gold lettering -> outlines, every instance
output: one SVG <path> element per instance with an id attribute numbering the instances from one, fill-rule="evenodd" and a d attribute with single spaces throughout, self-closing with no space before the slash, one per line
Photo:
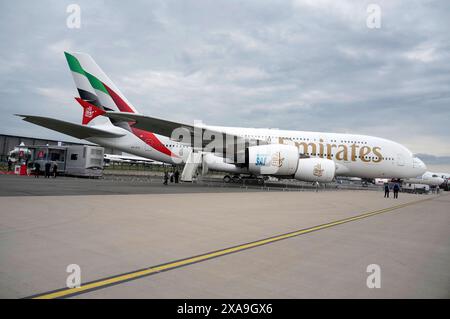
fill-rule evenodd
<path id="1" fill-rule="evenodd" d="M 343 160 L 347 161 L 348 159 L 348 149 L 346 145 L 340 145 L 339 144 L 338 149 L 342 147 L 342 149 L 338 150 L 338 152 L 336 154 L 336 160 Z"/>
<path id="2" fill-rule="evenodd" d="M 375 147 L 373 148 L 373 152 L 376 156 L 378 158 L 373 160 L 374 163 L 378 163 L 382 161 L 383 155 L 381 153 L 381 148 L 379 147 Z"/>
<path id="3" fill-rule="evenodd" d="M 361 161 L 366 162 L 370 162 L 370 159 L 366 159 L 365 156 L 366 156 L 371 152 L 371 148 L 367 146 L 363 146 L 363 148 L 362 146 L 359 152 L 359 154 Z"/>
<path id="4" fill-rule="evenodd" d="M 341 144 L 340 145 L 324 143 L 324 139 L 319 139 L 320 143 L 318 143 L 319 147 L 317 147 L 317 144 L 312 142 L 308 143 L 304 142 L 294 142 L 300 152 L 303 151 L 303 154 L 308 154 L 310 155 L 324 157 L 325 151 L 325 147 L 326 149 L 327 159 L 332 159 L 332 150 L 336 148 L 337 150 L 335 155 L 335 159 L 340 161 L 341 160 L 348 161 L 349 154 L 348 153 L 349 150 L 347 145 Z M 378 163 L 383 160 L 383 156 L 381 152 L 381 147 L 376 147 L 372 148 L 368 146 L 360 146 L 356 144 L 353 144 L 350 146 L 351 150 L 351 161 L 356 161 L 357 155 L 357 151 L 361 161 L 365 162 L 369 162 L 372 160 L 369 158 L 364 158 L 372 152 L 374 153 L 375 157 L 371 158 L 374 163 Z M 283 145 L 286 141 L 282 137 L 279 137 L 279 143 Z"/>
<path id="5" fill-rule="evenodd" d="M 334 144 L 327 144 L 327 158 L 330 159 L 331 159 L 332 155 L 331 157 L 332 153 L 332 149 L 334 146 L 334 148 L 338 147 Z"/>
<path id="6" fill-rule="evenodd" d="M 351 147 L 352 152 L 351 155 L 351 159 L 352 161 L 356 161 L 356 150 L 359 146 L 355 144 L 352 144 Z"/>
<path id="7" fill-rule="evenodd" d="M 324 153 L 324 148 L 323 141 L 324 143 L 323 139 L 318 140 L 320 141 L 319 146 L 319 156 L 322 157 L 323 157 Z"/>
<path id="8" fill-rule="evenodd" d="M 296 143 L 298 148 L 299 146 L 299 149 L 301 145 L 303 148 L 303 154 L 311 153 L 310 154 L 310 155 L 313 154 L 317 153 L 316 152 L 317 147 L 316 147 L 315 143 L 310 143 L 308 144 L 304 142 L 300 142 L 302 143 Z M 308 147 L 311 146 L 311 150 L 312 151 L 308 152 Z"/>

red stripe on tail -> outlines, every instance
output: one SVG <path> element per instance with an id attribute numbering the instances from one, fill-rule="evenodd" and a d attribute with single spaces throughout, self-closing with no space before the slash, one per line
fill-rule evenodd
<path id="1" fill-rule="evenodd" d="M 82 123 L 84 125 L 86 125 L 92 120 L 98 116 L 106 113 L 105 111 L 86 101 L 80 98 L 77 97 L 75 98 L 83 108 L 83 112 Z"/>
<path id="2" fill-rule="evenodd" d="M 133 109 L 115 92 L 109 87 L 104 83 L 102 81 L 102 83 L 106 89 L 109 93 L 114 102 L 121 112 L 135 113 Z"/>

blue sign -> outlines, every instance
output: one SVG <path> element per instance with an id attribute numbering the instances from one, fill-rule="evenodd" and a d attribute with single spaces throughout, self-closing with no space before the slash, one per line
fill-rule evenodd
<path id="1" fill-rule="evenodd" d="M 255 165 L 258 166 L 264 166 L 266 165 L 267 155 L 263 154 L 257 154 L 256 157 L 256 161 Z"/>

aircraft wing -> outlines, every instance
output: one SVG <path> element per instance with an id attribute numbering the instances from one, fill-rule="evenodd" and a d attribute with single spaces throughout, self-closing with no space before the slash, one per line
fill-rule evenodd
<path id="1" fill-rule="evenodd" d="M 51 129 L 80 139 L 85 139 L 91 137 L 108 137 L 110 138 L 123 136 L 125 134 L 120 134 L 106 131 L 99 129 L 83 125 L 76 124 L 68 122 L 46 117 L 39 116 L 25 115 L 15 114 L 19 116 L 23 117 L 23 120 L 31 123 Z"/>
<path id="2" fill-rule="evenodd" d="M 115 120 L 120 121 L 133 122 L 132 126 L 136 128 L 148 131 L 165 136 L 172 137 L 172 132 L 177 129 L 183 129 L 181 133 L 185 134 L 189 133 L 191 136 L 191 146 L 194 146 L 194 137 L 198 134 L 202 134 L 202 147 L 204 147 L 218 136 L 223 137 L 223 147 L 226 148 L 239 143 L 250 143 L 255 145 L 266 144 L 268 143 L 266 141 L 253 139 L 246 139 L 236 135 L 228 134 L 206 127 L 195 127 L 192 125 L 174 122 L 156 118 L 134 113 L 108 111 L 103 115 Z M 208 139 L 209 135 L 212 139 Z"/>

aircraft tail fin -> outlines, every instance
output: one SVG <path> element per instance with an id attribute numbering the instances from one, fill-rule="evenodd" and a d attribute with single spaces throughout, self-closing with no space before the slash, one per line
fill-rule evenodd
<path id="1" fill-rule="evenodd" d="M 104 111 L 113 111 L 120 112 L 139 113 L 132 105 L 109 78 L 96 63 L 90 55 L 83 53 L 73 53 L 65 52 L 65 56 L 67 61 L 79 93 L 80 99 Z"/>

